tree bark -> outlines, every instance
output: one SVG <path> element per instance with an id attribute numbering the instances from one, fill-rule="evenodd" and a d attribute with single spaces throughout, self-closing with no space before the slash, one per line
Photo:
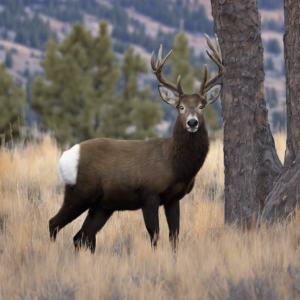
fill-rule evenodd
<path id="1" fill-rule="evenodd" d="M 261 22 L 256 0 L 211 0 L 213 17 L 215 22 L 215 32 L 218 36 L 222 52 L 224 65 L 226 70 L 223 79 L 223 89 L 221 97 L 224 126 L 224 152 L 225 174 L 225 223 L 236 223 L 240 227 L 248 227 L 255 223 L 262 209 L 265 200 L 272 188 L 274 180 L 282 170 L 282 165 L 275 151 L 275 147 L 268 120 L 268 113 L 264 96 L 263 46 L 261 36 Z"/>
<path id="2" fill-rule="evenodd" d="M 262 217 L 270 221 L 287 217 L 293 211 L 299 202 L 300 192 L 300 130 L 300 42 L 300 0 L 285 0 L 284 5 L 285 23 L 284 48 L 286 71 L 286 93 L 287 115 L 287 146 L 283 171 L 276 181 L 272 190 L 266 199 Z"/>

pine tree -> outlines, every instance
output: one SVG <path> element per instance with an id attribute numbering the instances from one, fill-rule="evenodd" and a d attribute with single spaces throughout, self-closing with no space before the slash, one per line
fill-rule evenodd
<path id="1" fill-rule="evenodd" d="M 90 32 L 85 30 L 81 24 L 75 23 L 69 36 L 59 46 L 51 39 L 47 45 L 46 58 L 41 64 L 44 70 L 47 84 L 42 77 L 37 78 L 33 83 L 32 88 L 32 102 L 34 110 L 38 113 L 42 121 L 41 128 L 55 131 L 57 139 L 62 143 L 72 143 L 96 137 L 98 136 L 99 118 L 99 113 L 101 105 L 113 97 L 115 84 L 118 79 L 118 67 L 115 61 L 115 57 L 111 50 L 111 42 L 107 32 L 107 25 L 103 23 L 100 24 L 99 36 L 94 38 Z"/>
<path id="2" fill-rule="evenodd" d="M 140 95 L 135 97 L 133 101 L 133 105 L 134 109 L 132 111 L 130 115 L 131 122 L 135 125 L 136 131 L 130 135 L 130 139 L 142 139 L 155 137 L 158 135 L 154 131 L 154 126 L 161 121 L 163 115 L 161 108 L 161 102 L 153 102 L 151 99 L 151 93 L 150 89 L 146 89 L 140 93 Z M 160 101 L 160 99 L 157 100 Z"/>
<path id="3" fill-rule="evenodd" d="M 99 124 L 100 114 L 101 113 L 99 108 L 105 104 L 110 104 L 114 101 L 115 95 L 116 83 L 119 81 L 120 75 L 118 64 L 116 61 L 115 55 L 112 51 L 112 42 L 108 30 L 108 25 L 106 22 L 102 21 L 99 28 L 99 34 L 96 39 L 96 43 L 94 52 L 95 58 L 95 65 L 97 66 L 97 70 L 93 78 L 93 83 L 96 93 L 95 109 L 96 113 L 96 121 L 97 125 Z M 99 125 L 97 133 L 99 135 L 101 131 Z"/>
<path id="4" fill-rule="evenodd" d="M 153 130 L 155 125 L 161 120 L 162 114 L 161 109 L 159 104 L 155 103 L 150 100 L 151 95 L 150 90 L 147 89 L 139 93 L 138 82 L 138 73 L 147 73 L 148 71 L 146 64 L 139 54 L 135 55 L 132 47 L 125 54 L 122 69 L 124 81 L 124 87 L 121 95 L 114 99 L 114 100 L 111 104 L 106 106 L 102 114 L 101 123 L 101 131 L 103 136 L 125 139 L 142 139 L 156 136 Z M 132 133 L 130 130 L 130 126 L 134 127 Z"/>
<path id="5" fill-rule="evenodd" d="M 19 137 L 19 127 L 25 124 L 24 115 L 21 109 L 25 107 L 25 93 L 23 89 L 16 86 L 14 82 L 13 77 L 6 72 L 5 65 L 1 63 L 0 68 L 0 135 L 5 134 L 5 141 L 10 140 L 11 135 L 14 137 Z"/>
<path id="6" fill-rule="evenodd" d="M 183 32 L 179 32 L 175 37 L 174 41 L 173 50 L 172 54 L 169 60 L 169 64 L 171 64 L 172 70 L 172 81 L 177 82 L 178 75 L 181 75 L 181 85 L 185 93 L 195 93 L 195 88 L 194 84 L 195 78 L 195 74 L 199 75 L 199 72 L 196 72 L 191 66 L 189 62 L 190 56 L 190 51 L 188 43 L 188 40 Z M 216 130 L 219 126 L 217 115 L 212 106 L 207 106 L 204 110 L 204 117 L 206 125 L 208 125 L 211 130 Z"/>
<path id="7" fill-rule="evenodd" d="M 173 47 L 173 51 L 171 57 L 169 58 L 169 62 L 172 67 L 172 82 L 177 82 L 178 75 L 181 75 L 181 85 L 183 89 L 186 93 L 195 93 L 194 87 L 194 83 L 195 79 L 194 77 L 193 70 L 189 62 L 190 56 L 190 51 L 188 43 L 188 40 L 182 31 L 175 36 Z"/>
<path id="8" fill-rule="evenodd" d="M 70 35 L 61 46 L 57 46 L 51 39 L 47 46 L 46 58 L 41 64 L 45 72 L 46 80 L 51 84 L 46 84 L 41 76 L 34 81 L 32 87 L 32 104 L 33 108 L 40 117 L 42 121 L 41 128 L 45 130 L 53 130 L 59 142 L 73 144 L 77 139 L 81 140 L 83 135 L 90 138 L 90 132 L 93 126 L 91 113 L 87 114 L 91 109 L 91 102 L 94 98 L 91 78 L 86 71 L 89 64 L 86 53 L 80 42 L 80 37 L 82 37 L 83 30 L 78 27 L 73 29 Z M 68 49 L 72 46 L 74 46 L 72 50 Z M 58 56 L 57 52 L 61 53 Z"/>

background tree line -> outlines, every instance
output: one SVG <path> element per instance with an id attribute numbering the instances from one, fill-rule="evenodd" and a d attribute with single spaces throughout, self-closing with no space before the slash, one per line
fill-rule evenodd
<path id="1" fill-rule="evenodd" d="M 141 139 L 155 137 L 157 134 L 153 127 L 162 120 L 163 110 L 168 114 L 164 118 L 172 124 L 177 113 L 168 106 L 162 106 L 162 100 L 148 88 L 140 89 L 139 74 L 148 73 L 149 62 L 145 62 L 139 54 L 135 54 L 132 47 L 128 49 L 124 55 L 121 67 L 112 48 L 112 41 L 108 31 L 108 24 L 103 20 L 99 26 L 99 34 L 95 37 L 79 23 L 75 23 L 70 33 L 61 44 L 56 43 L 54 39 L 50 38 L 47 44 L 45 59 L 40 63 L 45 73 L 35 78 L 28 76 L 27 93 L 27 112 L 32 116 L 31 109 L 37 116 L 41 130 L 51 130 L 61 144 L 72 143 L 96 137 L 107 137 L 125 139 Z M 0 85 L 3 81 L 7 82 L 2 94 L 7 95 L 0 101 L 3 108 L 2 114 L 6 116 L 3 120 L 0 130 L 1 134 L 5 132 L 6 140 L 11 136 L 11 124 L 13 124 L 13 136 L 19 136 L 18 128 L 24 124 L 24 114 L 26 93 L 21 87 L 17 87 L 11 76 L 6 73 L 4 65 L 0 69 L 6 75 L 0 78 Z M 189 61 L 191 54 L 185 34 L 181 32 L 174 38 L 173 53 L 168 66 L 169 70 L 168 76 L 175 78 L 181 73 L 183 89 L 193 92 L 195 80 L 202 76 L 199 72 L 191 67 Z M 219 122 L 213 107 L 206 110 L 205 117 L 211 130 L 219 129 Z M 156 91 L 158 84 L 153 76 L 149 86 Z M 17 120 L 15 111 L 19 112 L 21 118 Z M 14 106 L 14 112 L 10 114 L 10 106 Z"/>

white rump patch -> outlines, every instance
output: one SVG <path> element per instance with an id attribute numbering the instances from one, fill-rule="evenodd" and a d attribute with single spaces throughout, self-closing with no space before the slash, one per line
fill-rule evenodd
<path id="1" fill-rule="evenodd" d="M 78 167 L 79 155 L 80 147 L 77 143 L 76 145 L 71 148 L 71 149 L 64 152 L 63 153 L 59 161 L 58 168 L 60 177 L 62 181 L 66 184 L 71 185 L 76 185 Z"/>

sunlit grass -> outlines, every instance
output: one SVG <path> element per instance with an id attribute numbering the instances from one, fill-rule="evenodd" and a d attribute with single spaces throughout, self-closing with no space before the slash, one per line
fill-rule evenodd
<path id="1" fill-rule="evenodd" d="M 224 174 L 222 140 L 218 139 L 212 142 L 210 153 L 197 179 L 197 183 L 193 192 L 181 202 L 181 214 L 180 245 L 177 253 L 173 255 L 168 239 L 168 230 L 163 210 L 160 210 L 160 238 L 157 250 L 153 253 L 140 211 L 115 213 L 97 237 L 97 248 L 94 256 L 87 251 L 82 251 L 78 254 L 74 253 L 72 238 L 80 228 L 85 216 L 80 217 L 60 232 L 55 245 L 49 241 L 48 220 L 56 214 L 63 200 L 63 188 L 58 179 L 57 164 L 61 152 L 54 141 L 46 135 L 41 143 L 31 143 L 26 146 L 12 150 L 2 149 L 0 153 L 0 299 L 224 299 L 228 298 L 241 299 L 288 299 L 300 297 L 300 271 L 299 267 L 300 217 L 298 212 L 291 222 L 269 228 L 262 227 L 260 231 L 243 232 L 233 227 L 224 227 Z M 283 160 L 285 145 L 285 134 L 278 134 L 274 139 L 280 156 Z"/>

